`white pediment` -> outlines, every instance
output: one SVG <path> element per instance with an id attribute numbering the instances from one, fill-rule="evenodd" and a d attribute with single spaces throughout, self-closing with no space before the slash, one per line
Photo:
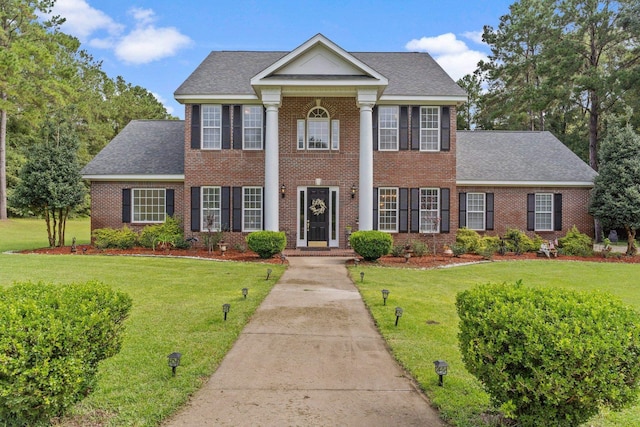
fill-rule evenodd
<path id="1" fill-rule="evenodd" d="M 271 74 L 274 76 L 281 75 L 367 75 L 353 64 L 321 44 L 318 44 L 313 47 Z"/>

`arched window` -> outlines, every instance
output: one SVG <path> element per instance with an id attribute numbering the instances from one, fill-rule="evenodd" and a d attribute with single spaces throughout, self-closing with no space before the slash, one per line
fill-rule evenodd
<path id="1" fill-rule="evenodd" d="M 298 149 L 321 150 L 335 150 L 339 149 L 339 120 L 331 120 L 328 112 L 324 107 L 316 106 L 309 111 L 306 120 L 298 120 Z"/>

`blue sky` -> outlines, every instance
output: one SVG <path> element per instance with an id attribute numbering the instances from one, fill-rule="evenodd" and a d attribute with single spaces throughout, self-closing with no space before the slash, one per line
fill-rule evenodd
<path id="1" fill-rule="evenodd" d="M 79 38 L 83 48 L 103 63 L 103 69 L 110 77 L 123 76 L 127 82 L 144 87 L 155 95 L 173 115 L 184 118 L 184 108 L 173 99 L 173 92 L 212 50 L 267 50 L 290 51 L 319 32 L 346 50 L 352 52 L 375 51 L 428 51 L 455 80 L 473 71 L 477 62 L 488 53 L 488 47 L 480 42 L 483 25 L 498 26 L 500 16 L 508 13 L 508 7 L 514 0 L 459 0 L 450 2 L 427 0 L 412 1 L 394 0 L 381 1 L 319 0 L 312 1 L 248 0 L 57 0 L 54 13 L 67 18 L 62 30 Z"/>

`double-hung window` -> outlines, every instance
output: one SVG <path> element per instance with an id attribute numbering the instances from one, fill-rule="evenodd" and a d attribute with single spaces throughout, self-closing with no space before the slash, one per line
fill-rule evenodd
<path id="1" fill-rule="evenodd" d="M 248 150 L 262 150 L 263 132 L 263 106 L 243 106 L 243 149 Z"/>
<path id="2" fill-rule="evenodd" d="M 202 105 L 202 149 L 221 149 L 222 125 L 222 109 L 221 105 L 206 105 Z"/>
<path id="3" fill-rule="evenodd" d="M 381 151 L 391 151 L 398 150 L 398 134 L 399 124 L 398 114 L 399 108 L 396 106 L 380 106 L 378 109 L 378 130 L 379 134 L 378 139 L 378 149 Z"/>
<path id="4" fill-rule="evenodd" d="M 243 187 L 243 209 L 242 213 L 243 221 L 243 231 L 247 232 L 250 231 L 258 231 L 262 229 L 263 196 L 262 187 Z"/>
<path id="5" fill-rule="evenodd" d="M 201 214 L 202 222 L 201 231 L 221 231 L 221 187 L 201 187 Z"/>
<path id="6" fill-rule="evenodd" d="M 422 106 L 420 110 L 420 151 L 440 151 L 440 107 L 434 107 Z"/>
<path id="7" fill-rule="evenodd" d="M 378 216 L 378 229 L 381 231 L 394 232 L 398 231 L 398 188 L 378 188 L 378 201 L 379 205 Z"/>
<path id="8" fill-rule="evenodd" d="M 547 193 L 537 193 L 535 196 L 535 231 L 553 231 L 553 194 Z"/>
<path id="9" fill-rule="evenodd" d="M 440 202 L 440 190 L 437 188 L 420 188 L 420 232 L 425 233 L 438 233 L 440 228 L 439 220 Z"/>
<path id="10" fill-rule="evenodd" d="M 340 125 L 339 120 L 335 119 L 331 120 L 328 112 L 325 108 L 317 106 L 311 109 L 308 114 L 306 120 L 301 119 L 297 121 L 297 148 L 300 150 L 308 149 L 309 150 L 338 150 L 340 139 Z"/>
<path id="11" fill-rule="evenodd" d="M 467 193 L 466 197 L 467 207 L 467 216 L 466 220 L 467 228 L 474 230 L 481 231 L 485 230 L 486 221 L 485 220 L 486 204 L 485 193 Z"/>
<path id="12" fill-rule="evenodd" d="M 151 188 L 147 189 L 132 189 L 133 197 L 132 203 L 133 219 L 133 223 L 153 223 L 164 222 L 166 218 L 166 190 L 159 188 Z"/>

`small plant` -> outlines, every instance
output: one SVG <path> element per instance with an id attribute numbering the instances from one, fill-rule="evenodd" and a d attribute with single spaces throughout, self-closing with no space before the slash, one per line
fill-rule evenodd
<path id="1" fill-rule="evenodd" d="M 538 249 L 540 245 L 538 244 L 536 249 L 536 245 L 532 239 L 523 231 L 515 228 L 512 228 L 507 230 L 504 236 L 506 245 L 507 247 L 507 251 L 513 252 L 519 255 L 523 253 L 532 251 Z"/>
<path id="2" fill-rule="evenodd" d="M 246 245 L 241 243 L 236 243 L 238 244 L 233 245 L 233 249 L 239 252 L 240 253 L 244 253 L 247 251 L 247 247 Z"/>
<path id="3" fill-rule="evenodd" d="M 406 245 L 393 245 L 390 253 L 393 257 L 402 257 L 404 256 L 405 246 Z"/>
<path id="4" fill-rule="evenodd" d="M 135 246 L 138 239 L 137 233 L 125 226 L 121 229 L 105 228 L 93 230 L 92 235 L 95 247 L 99 249 L 106 249 L 110 248 L 123 249 L 129 249 Z"/>
<path id="5" fill-rule="evenodd" d="M 485 236 L 480 239 L 476 249 L 475 253 L 482 256 L 483 258 L 488 260 L 492 259 L 494 255 L 498 252 L 500 245 L 500 241 L 499 237 L 495 236 Z"/>
<path id="6" fill-rule="evenodd" d="M 350 237 L 350 243 L 355 252 L 368 261 L 373 261 L 391 252 L 393 240 L 390 234 L 381 231 L 373 230 L 366 231 L 355 231 Z"/>
<path id="7" fill-rule="evenodd" d="M 165 249 L 181 246 L 184 241 L 183 229 L 179 221 L 172 217 L 167 217 L 164 223 L 160 224 L 146 225 L 140 233 L 139 241 L 140 245 L 154 250 L 158 248 Z"/>
<path id="8" fill-rule="evenodd" d="M 413 253 L 413 256 L 420 257 L 424 256 L 429 254 L 429 249 L 427 245 L 423 242 L 418 240 L 414 240 L 413 242 L 412 240 L 410 247 Z"/>
<path id="9" fill-rule="evenodd" d="M 450 246 L 450 248 L 452 252 L 454 257 L 459 257 L 464 254 L 467 253 L 467 249 L 465 245 L 465 244 L 457 242 Z"/>
<path id="10" fill-rule="evenodd" d="M 563 238 L 558 239 L 559 249 L 562 254 L 565 255 L 584 256 L 585 257 L 593 255 L 593 243 L 591 238 L 585 234 L 580 233 L 575 225 L 574 225 Z"/>
<path id="11" fill-rule="evenodd" d="M 480 241 L 481 237 L 476 231 L 465 228 L 460 228 L 456 233 L 456 243 L 463 245 L 465 248 L 465 252 L 470 253 L 476 253 L 480 245 Z"/>
<path id="12" fill-rule="evenodd" d="M 274 255 L 280 253 L 285 249 L 287 241 L 285 232 L 265 231 L 255 231 L 246 236 L 246 240 L 249 248 L 258 254 L 260 258 L 265 259 L 271 258 Z"/>

